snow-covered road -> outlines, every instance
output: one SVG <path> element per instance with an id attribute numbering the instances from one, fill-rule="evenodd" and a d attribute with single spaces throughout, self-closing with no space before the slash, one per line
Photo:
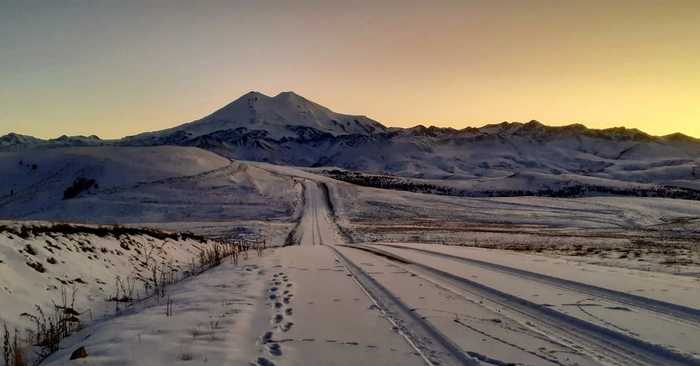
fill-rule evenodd
<path id="1" fill-rule="evenodd" d="M 49 363 L 62 364 L 72 349 L 83 344 L 91 356 L 80 362 L 92 365 L 117 364 L 216 364 L 228 363 L 261 366 L 284 365 L 547 365 L 700 365 L 700 327 L 692 301 L 672 292 L 668 300 L 631 295 L 602 281 L 578 281 L 574 272 L 556 271 L 557 265 L 541 268 L 508 266 L 505 260 L 472 259 L 468 251 L 437 246 L 359 244 L 346 242 L 335 222 L 324 183 L 298 176 L 304 187 L 304 208 L 295 236 L 299 245 L 266 250 L 261 257 L 252 254 L 239 265 L 227 263 L 206 274 L 173 286 L 174 316 L 165 318 L 162 304 L 139 305 L 126 315 L 93 325 L 65 342 L 65 349 L 52 356 Z M 631 286 L 643 289 L 650 286 L 641 277 Z M 127 350 L 140 350 L 142 356 L 133 356 Z"/>

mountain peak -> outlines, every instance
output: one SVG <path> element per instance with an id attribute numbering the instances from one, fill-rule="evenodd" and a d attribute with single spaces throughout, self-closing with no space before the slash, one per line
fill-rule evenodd
<path id="1" fill-rule="evenodd" d="M 280 93 L 273 97 L 271 99 L 279 103 L 291 103 L 297 105 L 311 105 L 317 108 L 321 108 L 328 109 L 292 91 L 286 91 Z"/>
<path id="2" fill-rule="evenodd" d="M 293 91 L 284 91 L 279 93 L 273 97 L 267 95 L 259 91 L 251 90 L 240 97 L 236 99 L 230 103 L 234 103 L 240 100 L 245 100 L 249 98 L 272 99 L 278 100 L 291 99 L 299 99 L 309 101 L 309 100 L 296 93 Z"/>
<path id="3" fill-rule="evenodd" d="M 257 91 L 249 91 L 249 92 L 243 95 L 239 98 L 237 99 L 242 99 L 248 97 L 264 97 L 268 98 L 270 97 L 266 95 L 261 92 Z"/>
<path id="4" fill-rule="evenodd" d="M 293 91 L 283 91 L 285 92 L 281 92 L 274 97 L 275 98 L 300 98 L 305 99 L 298 94 Z"/>

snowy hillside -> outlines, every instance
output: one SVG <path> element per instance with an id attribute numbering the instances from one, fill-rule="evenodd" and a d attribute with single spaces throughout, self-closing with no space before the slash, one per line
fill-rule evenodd
<path id="1" fill-rule="evenodd" d="M 43 149 L 19 152 L 8 152 L 0 153 L 0 169 L 4 173 L 2 191 L 0 197 L 0 216 L 20 217 L 39 213 L 59 203 L 65 203 L 65 191 L 80 178 L 95 181 L 91 187 L 85 187 L 83 194 L 95 191 L 103 191 L 134 184 L 202 173 L 227 166 L 229 161 L 219 156 L 199 149 L 171 147 L 133 148 L 103 147 L 86 147 L 82 148 Z"/>
<path id="2" fill-rule="evenodd" d="M 53 302 L 61 304 L 62 291 L 66 291 L 69 298 L 75 293 L 75 308 L 80 312 L 91 310 L 94 317 L 98 317 L 103 311 L 111 312 L 113 306 L 104 301 L 117 293 L 120 278 L 125 287 L 130 286 L 144 295 L 144 286 L 150 279 L 153 266 L 167 266 L 169 270 L 186 271 L 191 262 L 199 253 L 201 248 L 209 243 L 205 239 L 150 230 L 109 227 L 59 225 L 43 222 L 3 222 L 0 227 L 0 323 L 7 322 L 10 328 L 31 326 L 30 319 L 19 316 L 25 312 L 34 313 L 36 306 L 40 306 L 46 311 L 51 311 Z"/>
<path id="3" fill-rule="evenodd" d="M 0 217 L 10 219 L 53 220 L 95 223 L 151 223 L 157 227 L 186 222 L 228 222 L 228 230 L 235 226 L 249 226 L 242 221 L 250 220 L 250 226 L 261 227 L 255 222 L 271 219 L 287 221 L 293 217 L 300 189 L 293 179 L 275 174 L 243 163 L 233 162 L 207 151 L 189 147 L 164 146 L 160 147 L 95 147 L 40 149 L 28 151 L 0 153 L 0 169 L 4 173 L 0 206 Z"/>

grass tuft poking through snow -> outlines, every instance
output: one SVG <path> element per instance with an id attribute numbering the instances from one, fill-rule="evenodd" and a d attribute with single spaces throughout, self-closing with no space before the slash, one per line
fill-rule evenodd
<path id="1" fill-rule="evenodd" d="M 174 311 L 167 287 L 181 280 L 201 273 L 220 264 L 229 256 L 237 257 L 239 253 L 260 243 L 251 241 L 216 241 L 188 233 L 165 232 L 153 229 L 115 226 L 95 226 L 31 222 L 21 223 L 17 222 L 0 226 L 0 294 L 1 321 L 3 325 L 3 360 L 5 365 L 22 365 L 27 362 L 37 363 L 58 350 L 60 341 L 83 327 L 84 323 L 106 316 L 119 314 L 135 302 L 148 298 L 167 299 L 166 316 L 171 317 Z"/>

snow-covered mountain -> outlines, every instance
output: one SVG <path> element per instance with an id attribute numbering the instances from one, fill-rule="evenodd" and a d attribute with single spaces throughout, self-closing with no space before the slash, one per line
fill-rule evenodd
<path id="1" fill-rule="evenodd" d="M 306 99 L 292 92 L 283 92 L 274 97 L 270 97 L 258 92 L 250 92 L 202 119 L 173 128 L 156 132 L 151 132 L 125 138 L 123 143 L 134 144 L 157 144 L 182 143 L 214 134 L 219 135 L 235 131 L 239 134 L 254 132 L 259 136 L 273 139 L 296 138 L 306 133 L 307 129 L 319 131 L 333 135 L 356 134 L 365 135 L 385 131 L 385 127 L 379 123 L 364 116 L 347 115 L 336 113 L 327 108 Z"/>
<path id="2" fill-rule="evenodd" d="M 94 138 L 61 138 L 53 140 L 40 140 L 12 134 L 0 138 L 0 149 L 20 150 L 31 147 L 101 144 L 135 146 L 174 145 L 199 147 L 233 159 L 270 162 L 278 164 L 311 167 L 336 167 L 359 172 L 400 176 L 405 178 L 449 181 L 449 187 L 496 187 L 503 191 L 528 191 L 553 190 L 584 184 L 600 184 L 606 187 L 623 185 L 670 186 L 699 191 L 700 140 L 679 134 L 657 137 L 635 129 L 615 128 L 600 130 L 590 129 L 580 124 L 557 127 L 546 126 L 534 120 L 526 123 L 506 122 L 475 128 L 456 129 L 419 126 L 411 128 L 388 128 L 368 117 L 339 114 L 291 92 L 284 92 L 272 98 L 256 92 L 250 92 L 219 110 L 199 120 L 166 130 L 145 133 L 114 141 L 104 141 Z"/>

